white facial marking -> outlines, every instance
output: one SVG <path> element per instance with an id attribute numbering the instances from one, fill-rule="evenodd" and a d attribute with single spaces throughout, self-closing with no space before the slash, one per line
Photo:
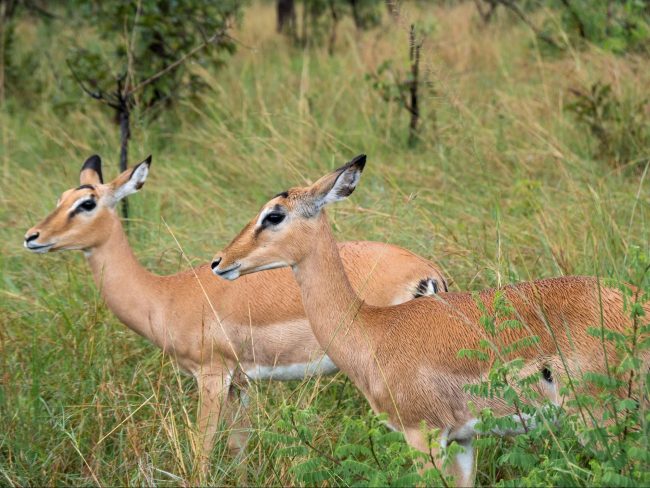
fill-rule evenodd
<path id="1" fill-rule="evenodd" d="M 236 279 L 240 276 L 240 272 L 241 264 L 237 262 L 225 269 L 219 269 L 218 266 L 212 269 L 213 274 L 220 277 L 231 281 Z"/>
<path id="2" fill-rule="evenodd" d="M 260 227 L 264 219 L 268 214 L 273 212 L 275 208 L 271 207 L 266 207 L 260 214 L 256 223 L 256 227 Z"/>
<path id="3" fill-rule="evenodd" d="M 265 366 L 257 365 L 252 368 L 245 371 L 246 375 L 252 380 L 276 380 L 281 381 L 300 380 L 316 376 L 334 374 L 339 370 L 327 355 L 325 355 L 317 360 L 305 363 L 298 363 L 287 365 Z"/>
<path id="4" fill-rule="evenodd" d="M 254 268 L 249 271 L 250 273 L 273 269 L 281 268 L 287 266 L 287 264 L 283 262 L 278 261 L 276 262 L 275 262 L 264 265 Z"/>
<path id="5" fill-rule="evenodd" d="M 219 276 L 230 281 L 232 281 L 238 278 L 239 278 L 240 274 L 239 268 L 234 269 L 228 271 L 228 272 L 221 274 L 217 275 Z"/>
<path id="6" fill-rule="evenodd" d="M 30 251 L 36 253 L 43 254 L 41 253 L 46 253 L 52 248 L 54 244 L 52 243 L 45 245 L 37 245 L 35 244 L 36 247 L 32 247 L 26 242 L 24 242 L 24 247 Z"/>
<path id="7" fill-rule="evenodd" d="M 94 199 L 88 195 L 84 195 L 86 196 L 80 198 L 76 200 L 72 206 L 71 205 L 70 213 L 74 212 L 78 207 L 88 201 L 94 201 Z"/>

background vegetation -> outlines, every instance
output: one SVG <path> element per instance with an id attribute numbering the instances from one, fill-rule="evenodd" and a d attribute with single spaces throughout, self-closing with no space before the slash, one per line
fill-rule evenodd
<path id="1" fill-rule="evenodd" d="M 132 101 L 130 163 L 154 153 L 152 172 L 144 191 L 131 199 L 130 240 L 144 266 L 163 274 L 187 268 L 183 250 L 195 265 L 211 258 L 275 191 L 312 180 L 361 151 L 369 154 L 367 170 L 355 196 L 330 214 L 340 239 L 371 239 L 399 244 L 440 263 L 457 290 L 474 290 L 517 281 L 566 274 L 585 274 L 631 280 L 650 252 L 649 127 L 648 1 L 574 2 L 462 2 L 406 2 L 387 9 L 382 1 L 364 8 L 363 26 L 343 1 L 336 16 L 320 7 L 304 17 L 301 2 L 296 2 L 296 32 L 277 32 L 274 2 L 235 5 L 227 49 L 217 48 L 188 59 L 169 82 L 169 102 L 152 109 L 153 90 Z M 0 483 L 12 485 L 71 484 L 188 484 L 197 481 L 190 439 L 196 401 L 193 381 L 181 375 L 169 358 L 121 325 L 102 304 L 82 254 L 28 255 L 22 248 L 23 233 L 52 209 L 59 193 L 76 184 L 80 165 L 89 154 L 100 153 L 108 163 L 104 176 L 117 174 L 121 139 L 114 113 L 87 97 L 68 67 L 80 47 L 91 49 L 111 84 L 130 70 L 115 60 L 139 33 L 129 22 L 93 23 L 97 11 L 78 9 L 72 1 L 45 12 L 37 2 L 3 2 L 0 99 L 0 249 Z M 342 375 L 303 383 L 259 383 L 250 391 L 251 438 L 243 459 L 231 459 L 220 442 L 215 450 L 209 482 L 216 484 L 384 483 L 410 484 L 412 453 L 368 413 L 368 405 Z M 626 457 L 611 465 L 581 445 L 570 422 L 553 431 L 559 443 L 544 444 L 552 427 L 514 442 L 489 438 L 479 448 L 478 484 L 599 484 L 648 483 L 647 413 L 641 411 L 631 421 L 636 437 L 618 443 Z M 415 141 L 409 141 L 410 112 L 400 95 L 412 82 L 409 36 L 414 23 L 420 50 L 419 119 Z M 81 62 L 74 68 L 98 87 L 101 79 Z M 185 54 L 192 45 L 180 42 L 162 69 Z M 195 46 L 209 38 L 211 32 L 198 32 Z M 142 68 L 144 80 L 159 68 Z M 374 438 L 377 454 L 367 450 Z"/>

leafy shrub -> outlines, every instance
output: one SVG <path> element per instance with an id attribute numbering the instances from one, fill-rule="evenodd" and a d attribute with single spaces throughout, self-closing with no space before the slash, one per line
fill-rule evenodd
<path id="1" fill-rule="evenodd" d="M 478 12 L 485 23 L 490 22 L 499 6 L 509 10 L 514 16 L 529 26 L 543 43 L 543 47 L 549 48 L 553 51 L 562 50 L 567 47 L 567 41 L 572 45 L 590 43 L 618 54 L 633 52 L 650 53 L 650 8 L 648 2 L 640 0 L 612 0 L 608 1 L 576 0 L 550 0 L 546 2 L 538 0 L 475 0 Z M 546 6 L 546 11 L 552 14 L 545 16 L 541 23 L 541 27 L 536 26 L 538 22 L 528 15 Z"/>
<path id="2" fill-rule="evenodd" d="M 340 431 L 335 443 L 331 444 L 316 435 L 319 420 L 316 411 L 310 408 L 304 409 L 284 405 L 281 418 L 276 424 L 274 431 L 264 433 L 263 440 L 268 446 L 278 449 L 278 456 L 290 458 L 291 471 L 298 483 L 309 486 L 320 484 L 350 486 L 388 486 L 441 485 L 437 468 L 421 471 L 423 464 L 431 460 L 428 456 L 409 447 L 404 441 L 402 433 L 390 431 L 383 424 L 385 416 L 376 416 L 369 412 L 362 418 L 343 417 L 340 421 Z M 436 465 L 441 465 L 440 460 L 436 459 Z"/>
<path id="3" fill-rule="evenodd" d="M 533 386 L 540 380 L 539 373 L 524 374 L 524 361 L 512 355 L 518 351 L 535 344 L 539 338 L 531 336 L 507 345 L 500 340 L 501 332 L 509 328 L 522 328 L 522 323 L 512 319 L 513 311 L 501 293 L 494 296 L 494 315 L 484 314 L 480 322 L 490 339 L 482 341 L 480 350 L 462 350 L 459 355 L 485 361 L 492 360 L 492 366 L 485 380 L 477 384 L 467 385 L 467 390 L 477 397 L 501 399 L 515 411 L 515 416 L 498 418 L 488 409 L 481 411 L 476 429 L 485 433 L 524 430 L 521 434 L 509 439 L 499 439 L 487 433 L 476 441 L 477 448 L 492 451 L 499 447 L 495 462 L 508 475 L 498 483 L 503 486 L 637 486 L 650 484 L 649 424 L 650 416 L 647 411 L 650 375 L 642 361 L 650 352 L 650 317 L 644 316 L 643 304 L 650 302 L 650 258 L 638 249 L 634 249 L 628 278 L 631 284 L 620 284 L 619 288 L 624 297 L 624 307 L 633 324 L 631 328 L 622 333 L 599 326 L 590 327 L 589 333 L 603 341 L 603 347 L 613 346 L 618 353 L 616 362 L 607 365 L 605 373 L 586 372 L 582 377 L 568 378 L 561 392 L 569 398 L 565 407 L 559 407 L 542 400 Z"/>
<path id="4" fill-rule="evenodd" d="M 597 82 L 585 89 L 571 89 L 574 99 L 565 109 L 574 114 L 578 122 L 587 127 L 599 143 L 594 155 L 610 162 L 615 168 L 632 162 L 641 163 L 637 166 L 642 169 L 649 156 L 650 140 L 650 122 L 648 118 L 648 112 L 650 105 L 648 98 L 622 98 L 615 95 L 610 85 Z"/>
<path id="5" fill-rule="evenodd" d="M 623 0 L 603 2 L 587 0 L 560 0 L 554 3 L 561 9 L 561 25 L 566 32 L 574 38 L 585 40 L 610 51 L 620 54 L 627 52 L 641 52 L 650 53 L 650 9 L 647 2 L 636 0 Z"/>
<path id="6" fill-rule="evenodd" d="M 200 84 L 199 79 L 186 70 L 186 64 L 173 64 L 203 43 L 209 43 L 212 50 L 205 49 L 193 53 L 193 63 L 217 65 L 222 61 L 216 54 L 222 51 L 233 52 L 234 42 L 225 34 L 230 24 L 239 15 L 242 3 L 236 0 L 215 2 L 204 0 L 196 0 L 183 2 L 151 0 L 136 2 L 95 1 L 91 2 L 71 0 L 66 6 L 89 25 L 93 26 L 100 37 L 94 42 L 78 45 L 71 49 L 68 62 L 76 76 L 95 93 L 108 93 L 114 90 L 116 80 L 123 79 L 122 86 L 132 89 L 142 85 L 138 98 L 143 107 L 151 107 L 162 102 L 168 104 L 176 100 L 183 92 L 193 92 Z"/>

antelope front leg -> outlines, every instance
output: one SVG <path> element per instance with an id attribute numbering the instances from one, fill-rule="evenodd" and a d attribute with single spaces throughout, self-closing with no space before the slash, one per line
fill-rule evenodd
<path id="1" fill-rule="evenodd" d="M 200 448 L 199 457 L 199 465 L 202 473 L 206 473 L 209 466 L 209 459 L 214 443 L 216 433 L 218 429 L 221 414 L 227 405 L 230 388 L 231 378 L 230 372 L 225 368 L 221 370 L 215 370 L 208 372 L 202 372 L 198 378 L 199 390 L 198 427 Z"/>
<path id="2" fill-rule="evenodd" d="M 475 479 L 475 464 L 473 444 L 472 443 L 473 439 L 471 438 L 461 441 L 456 441 L 465 451 L 458 454 L 446 464 L 444 459 L 436 463 L 437 468 L 440 469 L 442 464 L 441 474 L 445 476 L 450 475 L 454 477 L 454 486 L 459 487 L 473 487 Z M 430 448 L 425 434 L 420 429 L 414 428 L 405 430 L 405 436 L 408 443 L 412 447 L 430 455 L 434 459 L 436 459 L 441 448 L 445 448 L 448 442 L 446 433 L 441 434 L 439 440 L 439 447 Z M 433 468 L 433 464 L 430 461 L 425 467 L 425 469 Z"/>
<path id="3" fill-rule="evenodd" d="M 222 414 L 223 417 L 228 419 L 230 430 L 228 441 L 228 449 L 235 455 L 240 454 L 244 449 L 247 443 L 250 424 L 247 410 L 249 401 L 248 394 L 248 381 L 242 371 L 238 368 L 233 375 L 230 389 L 227 401 L 227 414 Z"/>
<path id="4" fill-rule="evenodd" d="M 475 468 L 476 466 L 473 443 L 473 439 L 469 438 L 461 441 L 454 441 L 464 449 L 464 452 L 457 454 L 454 459 L 450 460 L 451 464 L 449 471 L 454 477 L 456 486 L 461 487 L 471 487 L 474 485 L 476 472 Z"/>

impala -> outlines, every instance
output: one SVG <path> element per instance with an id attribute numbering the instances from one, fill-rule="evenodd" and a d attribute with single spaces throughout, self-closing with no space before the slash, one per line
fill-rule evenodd
<path id="1" fill-rule="evenodd" d="M 149 172 L 151 157 L 107 183 L 103 183 L 100 157 L 92 156 L 83 165 L 80 175 L 80 186 L 64 191 L 54 211 L 39 224 L 27 231 L 23 245 L 29 250 L 38 253 L 60 250 L 81 250 L 85 253 L 96 284 L 109 308 L 124 324 L 174 357 L 180 366 L 195 377 L 199 386 L 199 407 L 198 422 L 201 435 L 201 462 L 203 469 L 213 444 L 220 414 L 226 413 L 234 374 L 242 370 L 249 379 L 300 379 L 316 374 L 338 371 L 330 359 L 324 355 L 312 333 L 303 309 L 298 288 L 288 270 L 275 270 L 232 283 L 213 279 L 209 264 L 188 271 L 166 276 L 152 274 L 141 266 L 132 252 L 115 209 L 117 202 L 142 188 Z M 433 264 L 399 247 L 375 242 L 350 242 L 339 245 L 345 267 L 356 290 L 372 303 L 383 304 L 398 303 L 433 292 L 447 291 L 446 281 Z M 260 228 L 271 228 L 276 224 L 274 214 L 260 221 Z M 228 441 L 231 448 L 241 448 L 234 436 Z"/>
<path id="2" fill-rule="evenodd" d="M 387 414 L 391 426 L 402 431 L 410 446 L 428 453 L 430 448 L 421 425 L 440 431 L 439 446 L 455 441 L 462 446 L 461 453 L 449 462 L 449 471 L 460 486 L 473 485 L 475 466 L 472 444 L 477 420 L 468 405 L 471 400 L 478 410 L 490 406 L 496 415 L 514 415 L 508 406 L 499 400 L 471 397 L 463 386 L 485 379 L 490 364 L 456 355 L 460 349 L 477 349 L 485 330 L 478 324 L 482 314 L 477 299 L 490 311 L 497 289 L 488 289 L 475 296 L 470 293 L 448 293 L 391 306 L 372 306 L 357 294 L 346 275 L 339 250 L 330 228 L 324 206 L 350 196 L 359 180 L 367 158 L 362 155 L 308 187 L 294 188 L 271 199 L 222 252 L 215 257 L 212 266 L 215 274 L 230 280 L 264 269 L 290 266 L 300 288 L 306 313 L 317 340 L 335 364 L 348 375 L 375 411 Z M 605 355 L 602 343 L 587 333 L 587 327 L 600 325 L 620 331 L 630 324 L 623 311 L 621 294 L 613 289 L 599 287 L 595 279 L 586 277 L 561 277 L 508 286 L 502 289 L 524 328 L 504 331 L 507 343 L 533 334 L 539 337 L 538 346 L 519 351 L 529 372 L 540 372 L 536 388 L 543 397 L 557 404 L 561 401 L 559 384 L 564 375 L 592 369 L 602 369 Z M 564 353 L 564 362 L 559 358 L 558 349 Z"/>

